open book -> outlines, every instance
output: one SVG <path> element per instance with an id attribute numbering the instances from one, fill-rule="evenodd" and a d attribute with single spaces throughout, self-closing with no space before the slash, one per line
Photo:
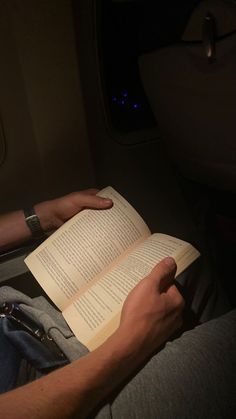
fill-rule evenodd
<path id="1" fill-rule="evenodd" d="M 199 252 L 190 244 L 174 237 L 162 234 L 152 234 L 144 221 L 132 206 L 110 186 L 99 192 L 100 196 L 113 199 L 113 207 L 105 210 L 84 210 L 73 217 L 55 232 L 25 259 L 26 264 L 44 290 L 60 310 L 75 335 L 89 350 L 93 350 L 118 328 L 122 306 L 127 295 L 136 284 L 151 271 L 156 264 L 166 256 L 172 256 L 177 264 L 177 275 L 185 269 L 199 256 Z"/>

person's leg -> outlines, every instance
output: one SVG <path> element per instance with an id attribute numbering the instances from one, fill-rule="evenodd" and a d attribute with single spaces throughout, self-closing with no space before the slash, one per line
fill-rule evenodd
<path id="1" fill-rule="evenodd" d="M 11 344 L 5 335 L 2 327 L 2 323 L 0 320 L 0 393 L 10 390 L 16 386 L 17 379 L 18 373 L 20 367 L 21 359 L 21 355 L 17 351 L 15 347 Z"/>
<path id="2" fill-rule="evenodd" d="M 187 330 L 197 325 L 218 317 L 233 309 L 226 294 L 213 264 L 207 254 L 208 253 L 203 252 L 200 258 L 196 261 L 184 272 L 177 278 L 178 287 L 185 300 L 186 305 L 184 313 L 184 325 L 183 330 Z"/>
<path id="3" fill-rule="evenodd" d="M 131 418 L 140 419 L 174 419 L 178 418 L 185 419 L 235 419 L 236 413 L 236 309 L 221 317 L 208 322 L 182 335 L 182 337 L 170 343 L 149 361 L 145 367 L 125 386 L 115 398 L 111 405 L 112 419 Z M 104 417 L 101 411 L 97 418 Z"/>

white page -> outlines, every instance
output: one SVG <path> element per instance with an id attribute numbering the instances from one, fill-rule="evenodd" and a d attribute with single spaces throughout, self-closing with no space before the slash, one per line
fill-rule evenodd
<path id="1" fill-rule="evenodd" d="M 101 210 L 85 210 L 76 215 L 51 236 L 26 258 L 25 262 L 37 280 L 57 306 L 62 310 L 76 293 L 83 287 L 87 285 L 99 274 L 123 254 L 122 253 L 135 243 L 148 236 L 150 232 L 146 224 L 130 204 L 119 194 L 112 187 L 108 187 L 99 192 L 100 196 L 112 198 L 114 204 L 111 209 Z"/>
<path id="2" fill-rule="evenodd" d="M 95 334 L 101 333 L 101 341 L 95 337 L 96 342 L 102 343 L 106 336 L 103 332 L 103 328 L 110 323 L 112 317 L 115 317 L 120 311 L 124 301 L 127 296 L 137 283 L 149 273 L 157 263 L 161 261 L 164 257 L 171 256 L 176 260 L 178 269 L 177 274 L 181 273 L 184 269 L 198 257 L 199 253 L 191 244 L 176 238 L 162 234 L 154 234 L 144 241 L 116 266 L 88 290 L 86 291 L 63 312 L 63 315 L 77 337 L 84 344 L 93 349 L 93 339 Z M 181 266 L 178 265 L 181 260 Z"/>

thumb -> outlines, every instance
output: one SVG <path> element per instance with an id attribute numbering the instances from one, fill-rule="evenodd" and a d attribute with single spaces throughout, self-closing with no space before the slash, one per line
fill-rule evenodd
<path id="1" fill-rule="evenodd" d="M 109 208 L 112 207 L 113 203 L 111 199 L 103 197 L 101 197 L 97 195 L 85 195 L 83 205 L 90 208 L 97 209 Z"/>
<path id="2" fill-rule="evenodd" d="M 79 195 L 78 195 L 77 199 L 78 207 L 84 208 L 99 209 L 103 209 L 112 207 L 113 203 L 111 199 L 101 197 L 97 195 L 87 193 L 83 193 Z"/>
<path id="3" fill-rule="evenodd" d="M 166 292 L 171 285 L 173 285 L 173 281 L 176 273 L 177 267 L 175 260 L 171 257 L 166 257 L 154 267 L 149 276 L 151 280 L 155 281 L 156 283 L 157 288 L 160 293 L 165 292 Z"/>

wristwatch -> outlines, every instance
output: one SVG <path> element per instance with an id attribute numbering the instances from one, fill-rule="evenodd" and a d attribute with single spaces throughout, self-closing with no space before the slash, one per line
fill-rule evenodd
<path id="1" fill-rule="evenodd" d="M 45 236 L 45 233 L 41 226 L 39 218 L 35 212 L 34 208 L 33 207 L 29 209 L 24 209 L 25 221 L 31 232 L 32 237 L 37 239 L 42 238 Z"/>

